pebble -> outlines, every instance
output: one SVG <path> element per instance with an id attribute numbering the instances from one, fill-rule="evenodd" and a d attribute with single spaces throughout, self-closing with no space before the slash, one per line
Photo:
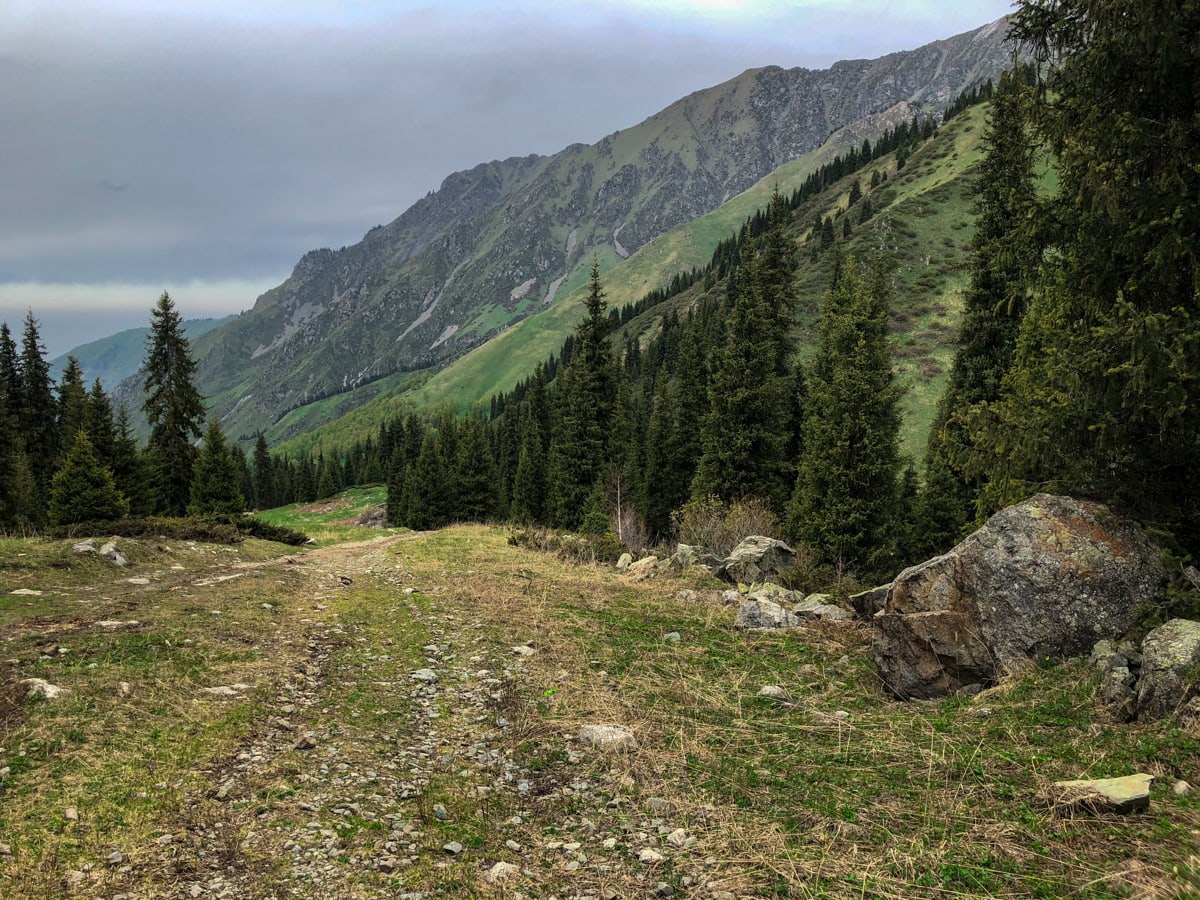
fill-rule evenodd
<path id="1" fill-rule="evenodd" d="M 639 862 L 646 864 L 652 864 L 662 862 L 666 857 L 651 848 L 643 848 L 638 855 Z"/>
<path id="2" fill-rule="evenodd" d="M 1190 784 L 1186 781 L 1182 780 L 1176 780 L 1173 786 L 1173 793 L 1177 796 L 1182 796 L 1186 795 L 1190 792 L 1191 788 Z"/>
<path id="3" fill-rule="evenodd" d="M 439 680 L 437 674 L 428 668 L 421 668 L 411 674 L 410 679 L 428 684 L 435 684 Z"/>
<path id="4" fill-rule="evenodd" d="M 79 814 L 77 808 L 72 806 L 64 808 L 64 818 L 69 821 L 77 822 L 79 819 Z"/>
<path id="5" fill-rule="evenodd" d="M 491 867 L 485 877 L 488 882 L 493 884 L 507 879 L 520 874 L 520 870 L 518 866 L 505 862 L 498 862 Z"/>
<path id="6" fill-rule="evenodd" d="M 122 864 L 125 858 L 122 852 L 118 850 L 114 850 L 107 856 L 106 860 L 109 865 L 118 866 Z"/>
<path id="7" fill-rule="evenodd" d="M 461 843 L 454 841 L 443 845 L 443 850 L 452 855 L 457 855 L 462 853 L 465 848 Z"/>

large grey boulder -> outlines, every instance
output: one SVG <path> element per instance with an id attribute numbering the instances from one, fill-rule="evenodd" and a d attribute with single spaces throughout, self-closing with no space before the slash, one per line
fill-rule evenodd
<path id="1" fill-rule="evenodd" d="M 1173 713 L 1182 706 L 1196 687 L 1200 672 L 1200 622 L 1176 618 L 1153 630 L 1145 638 L 1142 645 L 1142 666 L 1137 692 L 1137 718 L 1143 721 L 1157 719 Z"/>
<path id="2" fill-rule="evenodd" d="M 740 542 L 720 566 L 717 575 L 735 583 L 747 584 L 777 581 L 780 576 L 794 566 L 796 559 L 796 552 L 782 541 L 763 536 L 750 536 Z"/>
<path id="3" fill-rule="evenodd" d="M 1123 637 L 1133 623 L 1133 610 L 1141 600 L 1156 602 L 1164 598 L 1166 578 L 1157 546 L 1140 526 L 1117 517 L 1102 504 L 1043 494 L 1001 511 L 949 553 L 903 571 L 893 583 L 883 608 L 872 620 L 876 626 L 873 653 L 882 680 L 893 693 L 903 698 L 931 698 L 945 695 L 971 683 L 992 683 L 1004 672 L 1032 659 L 1086 656 L 1098 639 Z"/>

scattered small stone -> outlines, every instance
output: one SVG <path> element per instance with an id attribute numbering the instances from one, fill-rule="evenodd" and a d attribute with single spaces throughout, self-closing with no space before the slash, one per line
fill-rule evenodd
<path id="1" fill-rule="evenodd" d="M 463 853 L 464 847 L 460 842 L 455 841 L 443 845 L 443 850 L 452 855 L 457 855 Z"/>
<path id="2" fill-rule="evenodd" d="M 850 717 L 850 713 L 845 710 L 838 710 L 833 714 L 836 719 L 843 721 L 848 721 Z"/>
<path id="3" fill-rule="evenodd" d="M 670 883 L 659 881 L 656 885 L 652 892 L 654 897 L 672 897 L 675 893 L 675 889 Z"/>
<path id="4" fill-rule="evenodd" d="M 1055 782 L 1042 792 L 1043 798 L 1056 808 L 1076 811 L 1128 813 L 1148 809 L 1150 801 L 1150 786 L 1154 776 L 1141 773 L 1120 778 L 1064 781 Z"/>
<path id="5" fill-rule="evenodd" d="M 128 584 L 142 586 L 150 584 L 150 579 L 145 577 L 133 577 L 126 579 Z"/>
<path id="6" fill-rule="evenodd" d="M 446 807 L 443 804 L 439 803 L 434 806 L 433 811 L 434 816 L 440 821 L 447 821 L 449 817 Z"/>
<path id="7" fill-rule="evenodd" d="M 670 643 L 679 643 L 681 640 L 681 634 L 676 631 L 668 633 L 664 637 L 664 641 Z"/>
<path id="8" fill-rule="evenodd" d="M 12 856 L 12 852 L 11 847 L 8 843 L 4 843 L 0 842 L 0 856 Z"/>
<path id="9" fill-rule="evenodd" d="M 616 564 L 617 571 L 623 572 L 628 570 L 633 562 L 633 556 L 627 552 L 622 554 L 621 555 Z"/>
<path id="10" fill-rule="evenodd" d="M 112 631 L 119 630 L 131 630 L 141 627 L 141 622 L 136 620 L 102 620 L 96 622 L 96 626 L 103 629 Z"/>
<path id="11" fill-rule="evenodd" d="M 640 863 L 647 864 L 653 864 L 661 862 L 666 858 L 652 848 L 644 848 L 639 852 L 638 859 Z"/>
<path id="12" fill-rule="evenodd" d="M 412 673 L 410 677 L 412 680 L 422 682 L 426 684 L 434 684 L 438 682 L 438 675 L 429 668 L 422 668 Z"/>
<path id="13" fill-rule="evenodd" d="M 26 689 L 26 697 L 31 699 L 36 697 L 40 697 L 46 700 L 57 700 L 69 691 L 40 678 L 28 678 L 20 682 Z"/>
<path id="14" fill-rule="evenodd" d="M 764 685 L 759 691 L 757 696 L 783 704 L 790 703 L 791 699 L 789 694 L 782 686 L 770 684 L 771 685 Z"/>
<path id="15" fill-rule="evenodd" d="M 514 840 L 508 839 L 505 843 L 506 848 L 513 852 L 521 852 L 522 848 L 520 844 Z"/>
<path id="16" fill-rule="evenodd" d="M 631 749 L 636 747 L 636 739 L 632 731 L 622 726 L 591 724 L 581 725 L 579 739 L 582 743 L 602 749 L 608 750 L 619 749 Z"/>
<path id="17" fill-rule="evenodd" d="M 485 877 L 488 883 L 494 884 L 520 874 L 520 870 L 518 866 L 505 862 L 498 862 L 491 867 Z"/>
<path id="18" fill-rule="evenodd" d="M 106 858 L 107 863 L 112 866 L 119 866 L 124 862 L 125 858 L 122 852 L 118 850 L 113 850 Z"/>
<path id="19" fill-rule="evenodd" d="M 69 821 L 77 822 L 79 819 L 79 814 L 77 808 L 72 806 L 70 806 L 64 809 L 64 818 Z"/>
<path id="20" fill-rule="evenodd" d="M 11 591 L 11 595 L 16 596 L 42 596 L 43 592 L 39 590 L 38 590 L 24 588 Z"/>
<path id="21" fill-rule="evenodd" d="M 87 554 L 96 554 L 98 550 L 94 539 L 88 539 L 83 541 L 75 543 L 72 548 L 73 553 L 82 555 Z"/>
<path id="22" fill-rule="evenodd" d="M 680 828 L 673 831 L 665 837 L 666 842 L 671 845 L 678 848 L 682 848 L 687 844 L 689 837 L 687 833 L 684 829 Z"/>
<path id="23" fill-rule="evenodd" d="M 316 748 L 318 744 L 317 740 L 313 734 L 305 734 L 296 740 L 293 745 L 293 749 L 302 750 L 311 750 Z"/>
<path id="24" fill-rule="evenodd" d="M 536 651 L 532 646 L 526 645 L 520 645 L 511 647 L 511 652 L 517 655 L 527 657 L 534 655 Z"/>
<path id="25" fill-rule="evenodd" d="M 992 713 L 992 708 L 985 706 L 981 706 L 971 711 L 971 715 L 976 718 L 988 718 Z"/>
<path id="26" fill-rule="evenodd" d="M 125 567 L 128 563 L 127 559 L 118 549 L 115 543 L 110 541 L 101 546 L 99 550 L 99 555 L 108 560 L 118 567 Z"/>
<path id="27" fill-rule="evenodd" d="M 1190 792 L 1191 788 L 1190 784 L 1186 781 L 1182 780 L 1176 780 L 1174 783 L 1172 789 L 1175 796 L 1182 796 L 1186 795 Z"/>

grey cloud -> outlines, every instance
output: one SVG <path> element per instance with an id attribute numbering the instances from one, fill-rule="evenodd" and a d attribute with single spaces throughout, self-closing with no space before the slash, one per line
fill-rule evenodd
<path id="1" fill-rule="evenodd" d="M 0 157 L 0 282 L 132 282 L 282 276 L 306 249 L 352 243 L 370 226 L 391 220 L 450 173 L 496 157 L 554 152 L 571 142 L 589 142 L 640 120 L 681 96 L 762 64 L 825 65 L 835 57 L 878 55 L 983 23 L 1006 8 L 994 2 L 981 4 L 960 26 L 943 23 L 922 34 L 883 33 L 833 51 L 812 20 L 794 16 L 765 35 L 735 24 L 721 27 L 601 9 L 584 21 L 566 22 L 540 12 L 410 12 L 361 25 L 272 27 L 248 21 L 236 27 L 211 18 L 150 19 L 148 13 L 78 16 L 34 12 L 0 25 L 0 115 L 6 123 Z"/>

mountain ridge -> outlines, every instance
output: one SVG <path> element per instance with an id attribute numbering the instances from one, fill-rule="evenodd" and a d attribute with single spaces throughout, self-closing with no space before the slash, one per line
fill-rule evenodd
<path id="1" fill-rule="evenodd" d="M 457 172 L 390 223 L 372 228 L 356 245 L 306 252 L 285 282 L 260 297 L 252 309 L 196 342 L 197 383 L 235 437 L 246 439 L 291 411 L 321 398 L 352 392 L 410 371 L 438 367 L 481 344 L 514 322 L 546 309 L 581 283 L 593 254 L 605 271 L 673 226 L 705 214 L 788 161 L 819 146 L 833 130 L 906 101 L 925 114 L 938 111 L 964 88 L 999 71 L 1007 59 L 1002 20 L 969 32 L 874 60 L 845 60 L 826 70 L 770 67 L 749 70 L 721 84 L 692 93 L 628 129 L 616 131 L 592 145 L 572 144 L 552 156 L 509 157 Z"/>

